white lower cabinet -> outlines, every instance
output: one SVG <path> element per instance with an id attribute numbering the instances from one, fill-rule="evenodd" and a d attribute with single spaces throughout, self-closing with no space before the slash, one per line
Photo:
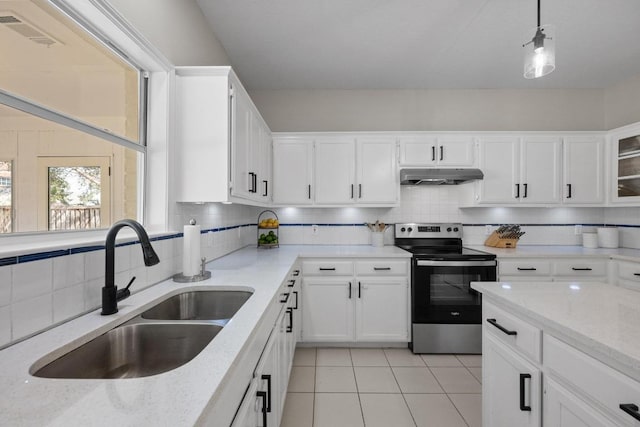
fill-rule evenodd
<path id="1" fill-rule="evenodd" d="M 566 281 L 597 281 L 606 282 L 608 275 L 608 266 L 609 262 L 607 257 L 597 258 L 592 257 L 572 258 L 565 258 L 565 257 L 553 259 L 541 258 L 510 258 L 498 258 L 498 273 L 500 281 L 529 281 L 540 282 L 555 281 L 559 282 Z"/>
<path id="2" fill-rule="evenodd" d="M 483 339 L 483 425 L 495 427 L 511 427 L 540 426 L 541 403 L 540 382 L 541 375 L 539 370 L 536 366 L 514 352 L 508 346 L 485 333 Z"/>
<path id="3" fill-rule="evenodd" d="M 550 378 L 545 377 L 544 384 L 544 406 L 543 425 L 546 427 L 613 427 L 617 424 L 605 418 L 599 413 L 574 394 Z"/>
<path id="4" fill-rule="evenodd" d="M 615 283 L 620 286 L 636 290 L 640 290 L 640 263 L 622 260 L 616 260 L 612 261 L 615 280 Z"/>
<path id="5" fill-rule="evenodd" d="M 302 287 L 303 301 L 302 342 L 405 342 L 409 340 L 409 299 L 408 262 L 404 260 L 375 259 L 350 261 L 326 259 L 327 260 L 308 260 L 303 263 L 304 278 Z M 397 276 L 388 277 L 389 272 Z"/>

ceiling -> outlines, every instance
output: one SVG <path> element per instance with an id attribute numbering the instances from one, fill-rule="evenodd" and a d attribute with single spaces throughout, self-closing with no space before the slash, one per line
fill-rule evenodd
<path id="1" fill-rule="evenodd" d="M 605 88 L 640 73 L 640 0 L 542 0 L 542 24 L 553 24 L 557 27 L 556 48 L 556 70 L 548 76 L 533 80 L 523 79 L 523 43 L 531 39 L 536 23 L 536 0 L 197 0 L 217 37 L 226 50 L 232 64 L 249 89 L 419 89 L 504 88 Z"/>

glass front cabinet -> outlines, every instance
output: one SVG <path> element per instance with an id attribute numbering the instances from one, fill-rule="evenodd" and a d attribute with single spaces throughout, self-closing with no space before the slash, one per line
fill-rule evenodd
<path id="1" fill-rule="evenodd" d="M 626 133 L 621 132 L 612 136 L 613 172 L 612 202 L 635 203 L 640 202 L 640 129 L 635 125 L 635 132 L 628 132 L 633 129 L 628 129 Z"/>

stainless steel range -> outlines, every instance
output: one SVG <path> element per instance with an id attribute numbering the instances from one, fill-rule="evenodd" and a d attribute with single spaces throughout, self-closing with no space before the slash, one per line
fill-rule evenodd
<path id="1" fill-rule="evenodd" d="M 497 261 L 495 255 L 462 247 L 462 223 L 444 223 L 422 224 L 395 224 L 395 245 L 412 253 L 412 339 L 410 346 L 414 353 L 481 353 L 481 295 L 470 287 L 471 281 L 495 281 Z"/>

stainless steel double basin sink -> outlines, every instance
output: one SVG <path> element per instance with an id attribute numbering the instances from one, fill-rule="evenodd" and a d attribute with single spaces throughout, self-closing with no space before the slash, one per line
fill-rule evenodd
<path id="1" fill-rule="evenodd" d="M 186 292 L 175 295 L 161 302 L 125 323 L 114 328 L 31 373 L 37 377 L 49 378 L 88 379 L 108 379 L 144 377 L 163 373 L 184 365 L 195 357 L 207 346 L 253 293 L 246 291 L 203 290 Z"/>

